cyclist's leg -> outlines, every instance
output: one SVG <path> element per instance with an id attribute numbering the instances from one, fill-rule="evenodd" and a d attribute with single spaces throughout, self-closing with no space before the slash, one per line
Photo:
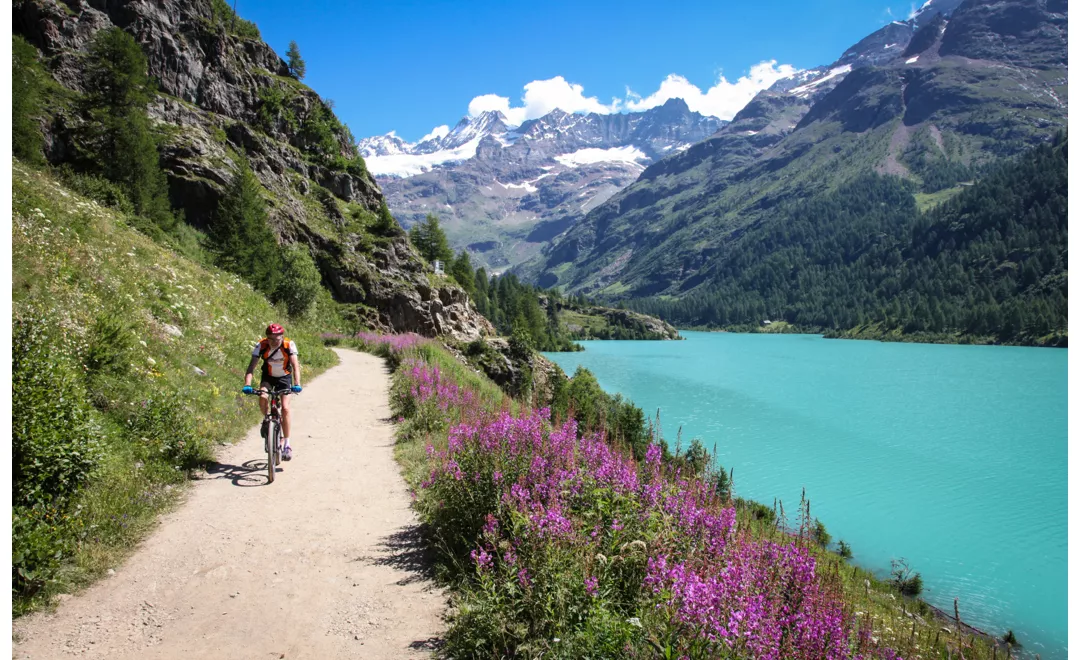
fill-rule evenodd
<path id="1" fill-rule="evenodd" d="M 291 411 L 290 402 L 293 397 L 288 395 L 281 398 L 282 404 L 282 432 L 283 438 L 291 439 L 290 431 L 291 429 Z"/>
<path id="2" fill-rule="evenodd" d="M 270 404 L 269 397 L 266 393 L 260 393 L 259 400 L 260 409 L 264 417 L 269 413 L 269 408 Z M 272 386 L 264 380 L 260 385 L 260 389 L 267 389 Z"/>

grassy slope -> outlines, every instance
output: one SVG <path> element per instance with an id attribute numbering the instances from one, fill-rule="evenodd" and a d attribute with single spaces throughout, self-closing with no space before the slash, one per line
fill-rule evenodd
<path id="1" fill-rule="evenodd" d="M 44 603 L 49 596 L 83 586 L 119 562 L 152 527 L 157 514 L 174 502 L 186 477 L 182 469 L 146 459 L 144 448 L 124 433 L 124 423 L 147 397 L 163 397 L 191 410 L 203 457 L 210 457 L 216 444 L 234 440 L 259 419 L 256 405 L 237 396 L 251 347 L 270 320 L 281 320 L 298 344 L 306 379 L 333 364 L 337 357 L 323 346 L 311 325 L 283 320 L 285 315 L 235 276 L 196 264 L 131 229 L 120 215 L 66 190 L 52 176 L 13 162 L 13 311 L 16 318 L 32 315 L 53 319 L 65 335 L 85 345 L 95 322 L 103 318 L 123 318 L 132 334 L 124 376 L 88 382 L 105 451 L 101 467 L 79 496 L 80 513 L 68 522 L 75 547 L 54 579 L 34 598 L 22 598 L 14 604 L 17 614 Z"/>

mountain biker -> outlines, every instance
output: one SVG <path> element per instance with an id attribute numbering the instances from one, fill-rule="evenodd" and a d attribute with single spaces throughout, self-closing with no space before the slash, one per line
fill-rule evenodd
<path id="1" fill-rule="evenodd" d="M 294 393 L 302 392 L 300 366 L 298 359 L 296 344 L 284 335 L 284 328 L 275 322 L 266 327 L 266 337 L 255 344 L 245 376 L 244 393 L 251 394 L 255 391 L 251 386 L 255 367 L 261 358 L 263 362 L 260 388 L 269 391 L 287 389 Z M 281 422 L 283 438 L 282 458 L 287 461 L 292 459 L 292 449 L 290 445 L 291 415 L 288 396 L 281 396 L 282 418 Z M 269 413 L 269 396 L 265 391 L 260 394 L 260 407 L 264 416 Z M 266 437 L 267 430 L 265 422 L 261 433 Z"/>

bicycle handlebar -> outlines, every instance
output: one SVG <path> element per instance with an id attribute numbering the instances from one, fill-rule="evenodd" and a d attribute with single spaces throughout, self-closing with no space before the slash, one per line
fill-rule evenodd
<path id="1" fill-rule="evenodd" d="M 284 395 L 295 394 L 290 388 L 281 389 L 272 391 L 265 388 L 258 388 L 254 389 L 251 395 L 256 395 L 267 394 L 272 396 L 277 395 Z"/>

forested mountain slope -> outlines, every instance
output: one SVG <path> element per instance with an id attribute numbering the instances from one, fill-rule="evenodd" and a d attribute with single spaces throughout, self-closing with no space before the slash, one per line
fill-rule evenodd
<path id="1" fill-rule="evenodd" d="M 983 175 L 989 165 L 1051 140 L 1067 121 L 1067 4 L 1058 0 L 967 0 L 961 4 L 939 2 L 941 11 L 890 25 L 864 40 L 808 84 L 780 84 L 760 94 L 714 137 L 648 167 L 639 180 L 593 211 L 541 255 L 517 270 L 525 280 L 608 299 L 712 300 L 718 309 L 695 320 L 704 323 L 746 323 L 793 309 L 824 309 L 807 281 L 786 274 L 788 304 L 744 314 L 721 294 L 750 277 L 733 258 L 732 246 L 784 232 L 791 205 L 807 204 L 820 211 L 864 188 L 896 205 L 890 212 L 906 214 L 949 198 Z M 841 313 L 838 308 L 831 318 L 814 316 L 813 324 L 849 328 L 859 320 L 855 309 Z M 862 210 L 844 203 L 846 222 L 863 223 Z M 989 248 L 1008 252 L 1012 247 L 989 236 Z M 673 302 L 639 307 L 658 310 L 675 310 Z M 768 242 L 749 251 L 772 253 Z M 903 324 L 915 319 L 900 308 Z M 1045 247 L 1061 254 L 1065 243 Z M 1004 328 L 996 326 L 987 332 L 998 337 Z M 668 318 L 678 323 L 695 315 Z M 1024 215 L 1011 218 L 1022 226 Z"/>
<path id="2" fill-rule="evenodd" d="M 632 302 L 634 307 L 681 325 L 703 326 L 760 325 L 764 320 L 785 321 L 806 329 L 850 329 L 849 336 L 875 337 L 905 335 L 934 339 L 1063 345 L 1067 336 L 1067 144 L 1061 137 L 1057 146 L 1041 146 L 1011 162 L 995 167 L 977 183 L 925 213 L 918 210 L 911 192 L 912 183 L 873 173 L 813 199 L 778 206 L 771 221 L 755 223 L 719 245 L 714 268 L 703 274 L 709 284 L 680 299 L 649 298 Z"/>

